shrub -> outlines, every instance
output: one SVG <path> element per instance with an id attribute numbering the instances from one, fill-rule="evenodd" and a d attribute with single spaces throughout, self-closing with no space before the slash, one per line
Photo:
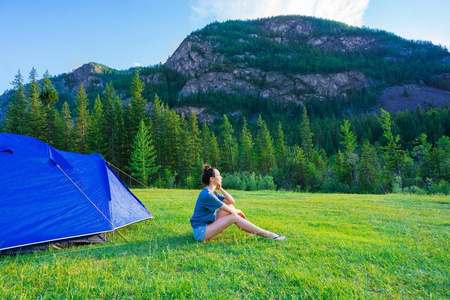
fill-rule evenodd
<path id="1" fill-rule="evenodd" d="M 189 189 L 194 189 L 198 188 L 199 185 L 198 180 L 196 180 L 193 176 L 189 175 L 186 179 L 186 187 Z"/>
<path id="2" fill-rule="evenodd" d="M 166 169 L 164 173 L 164 177 L 165 187 L 169 189 L 174 188 L 175 186 L 175 178 L 177 174 L 174 175 L 173 176 L 171 171 Z"/>
<path id="3" fill-rule="evenodd" d="M 444 180 L 442 180 L 437 183 L 432 183 L 427 191 L 431 194 L 440 194 L 449 195 L 450 193 L 450 183 Z"/>
<path id="4" fill-rule="evenodd" d="M 260 175 L 259 175 L 256 183 L 258 191 L 259 190 L 276 190 L 276 186 L 273 180 L 273 177 L 267 175 L 263 177 Z"/>
<path id="5" fill-rule="evenodd" d="M 403 192 L 402 185 L 402 180 L 401 176 L 397 176 L 399 175 L 392 177 L 392 192 L 395 193 L 401 193 Z"/>
<path id="6" fill-rule="evenodd" d="M 413 185 L 415 186 L 406 187 L 403 189 L 403 193 L 406 194 L 412 194 L 425 195 L 426 193 L 426 191 L 425 190 L 420 188 L 420 187 Z"/>
<path id="7" fill-rule="evenodd" d="M 263 190 L 276 190 L 276 186 L 273 181 L 273 177 L 267 175 L 265 176 L 257 175 L 253 172 L 239 172 L 231 174 L 223 174 L 223 185 L 230 189 L 244 190 L 248 191 Z"/>
<path id="8" fill-rule="evenodd" d="M 335 177 L 333 177 L 328 180 L 324 181 L 321 187 L 322 191 L 328 193 L 346 193 L 350 192 L 350 189 L 348 185 L 341 182 Z"/>

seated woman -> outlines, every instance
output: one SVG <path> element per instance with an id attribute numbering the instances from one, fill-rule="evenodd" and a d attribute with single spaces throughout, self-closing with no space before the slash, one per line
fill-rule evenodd
<path id="1" fill-rule="evenodd" d="M 232 196 L 221 187 L 222 179 L 218 170 L 206 164 L 203 169 L 202 182 L 207 186 L 200 192 L 195 206 L 194 213 L 190 221 L 193 228 L 194 238 L 201 243 L 205 240 L 209 240 L 221 233 L 231 225 L 236 224 L 240 229 L 249 233 L 277 240 L 285 240 L 285 237 L 262 229 L 249 222 L 243 212 L 234 207 L 235 201 Z M 216 192 L 216 189 L 220 190 L 223 196 Z"/>

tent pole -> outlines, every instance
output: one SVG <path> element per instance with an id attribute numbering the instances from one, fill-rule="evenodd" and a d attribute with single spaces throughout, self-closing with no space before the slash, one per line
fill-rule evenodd
<path id="1" fill-rule="evenodd" d="M 119 236 L 120 235 L 126 242 L 129 242 L 129 240 L 124 237 L 119 231 L 117 228 L 117 232 Z"/>

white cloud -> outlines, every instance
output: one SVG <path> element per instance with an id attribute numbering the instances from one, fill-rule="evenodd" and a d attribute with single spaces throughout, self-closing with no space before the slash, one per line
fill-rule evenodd
<path id="1" fill-rule="evenodd" d="M 142 65 L 138 62 L 134 62 L 132 65 L 134 66 L 132 67 L 139 67 Z"/>
<path id="2" fill-rule="evenodd" d="M 356 26 L 361 26 L 363 15 L 369 4 L 369 0 L 192 0 L 191 10 L 191 21 L 197 25 L 202 26 L 205 24 L 216 20 L 221 21 L 232 19 L 251 19 L 281 15 L 303 15 L 319 17 L 339 21 Z"/>

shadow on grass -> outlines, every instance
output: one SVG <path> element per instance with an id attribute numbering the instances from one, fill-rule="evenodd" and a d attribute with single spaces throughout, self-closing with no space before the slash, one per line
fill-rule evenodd
<path id="1" fill-rule="evenodd" d="M 184 234 L 182 235 L 178 235 L 150 238 L 149 240 L 137 242 L 116 242 L 108 242 L 101 244 L 82 246 L 74 246 L 69 248 L 58 250 L 50 248 L 48 251 L 44 251 L 26 254 L 6 255 L 0 256 L 0 263 L 13 260 L 17 262 L 31 260 L 52 260 L 60 257 L 83 258 L 88 258 L 97 259 L 124 256 L 148 256 L 151 254 L 157 254 L 157 252 L 177 250 L 177 249 L 188 250 L 192 249 L 198 242 L 193 239 L 192 234 Z"/>

